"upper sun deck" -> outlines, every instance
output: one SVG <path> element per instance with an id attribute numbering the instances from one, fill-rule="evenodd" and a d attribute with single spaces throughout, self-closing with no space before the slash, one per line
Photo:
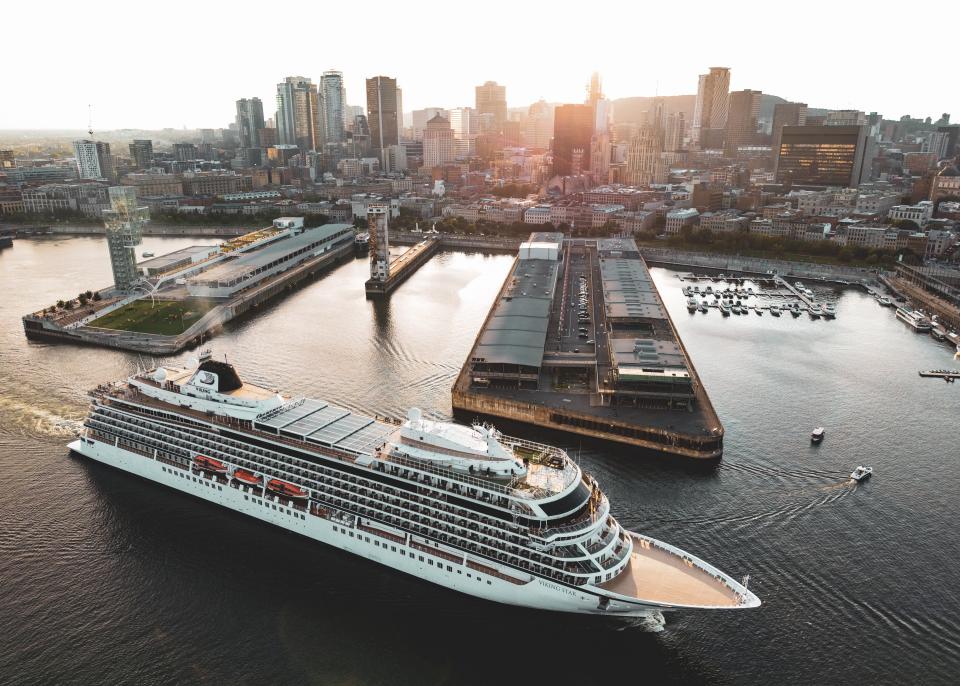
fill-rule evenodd
<path id="1" fill-rule="evenodd" d="M 624 570 L 616 577 L 600 585 L 602 589 L 626 597 L 665 605 L 698 608 L 738 608 L 759 606 L 760 600 L 743 586 L 707 563 L 679 549 L 657 540 L 632 533 L 633 547 L 630 560 Z"/>

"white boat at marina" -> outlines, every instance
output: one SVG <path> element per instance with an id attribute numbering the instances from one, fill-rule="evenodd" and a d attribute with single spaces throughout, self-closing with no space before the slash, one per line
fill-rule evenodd
<path id="1" fill-rule="evenodd" d="M 889 298 L 885 296 L 877 296 L 876 300 L 881 306 L 886 307 L 893 307 L 894 305 L 893 301 Z"/>
<path id="2" fill-rule="evenodd" d="M 777 317 L 781 316 L 781 308 L 775 303 L 770 305 L 769 309 L 772 316 Z"/>
<path id="3" fill-rule="evenodd" d="M 823 313 L 822 306 L 818 303 L 815 302 L 810 305 L 809 313 L 812 318 L 820 318 Z"/>
<path id="4" fill-rule="evenodd" d="M 826 303 L 823 307 L 823 316 L 827 318 L 835 318 L 836 314 L 836 307 L 834 303 Z"/>
<path id="5" fill-rule="evenodd" d="M 910 326 L 916 333 L 929 333 L 932 328 L 932 323 L 923 313 L 916 310 L 909 310 L 898 306 L 896 313 L 896 317 Z"/>
<path id="6" fill-rule="evenodd" d="M 698 308 L 698 303 L 695 297 L 688 297 L 686 302 L 688 311 L 693 312 Z"/>
<path id="7" fill-rule="evenodd" d="M 698 309 L 703 313 L 707 313 L 709 309 L 709 306 L 706 300 L 704 300 L 699 303 Z"/>
<path id="8" fill-rule="evenodd" d="M 730 316 L 732 309 L 729 303 L 725 298 L 719 302 L 719 308 L 723 316 Z"/>
<path id="9" fill-rule="evenodd" d="M 856 467 L 854 471 L 851 473 L 850 478 L 855 481 L 859 482 L 871 476 L 873 472 L 873 468 L 872 467 L 860 465 Z"/>

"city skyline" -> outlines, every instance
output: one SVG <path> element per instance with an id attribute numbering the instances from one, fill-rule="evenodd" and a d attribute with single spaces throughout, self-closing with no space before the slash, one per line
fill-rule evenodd
<path id="1" fill-rule="evenodd" d="M 189 78 L 191 69 L 224 57 L 226 48 L 213 41 L 195 41 L 187 30 L 165 37 L 165 59 L 116 59 L 116 48 L 111 41 L 85 46 L 85 60 L 49 62 L 54 52 L 34 56 L 30 69 L 6 71 L 0 84 L 5 95 L 16 93 L 17 108 L 6 108 L 0 118 L 0 129 L 85 129 L 91 104 L 94 130 L 221 127 L 234 120 L 236 99 L 257 96 L 265 103 L 265 117 L 272 117 L 276 83 L 288 76 L 300 74 L 318 84 L 325 70 L 341 70 L 348 104 L 364 106 L 365 79 L 379 75 L 393 76 L 404 88 L 404 112 L 430 107 L 451 108 L 474 105 L 476 87 L 490 80 L 506 87 L 507 107 L 526 107 L 542 98 L 553 103 L 578 103 L 584 101 L 586 81 L 593 70 L 602 73 L 605 94 L 612 99 L 661 95 L 695 95 L 698 77 L 710 65 L 731 68 L 730 91 L 752 89 L 823 108 L 876 111 L 891 119 L 906 115 L 935 117 L 952 105 L 933 70 L 918 69 L 909 61 L 864 61 L 860 40 L 838 41 L 829 52 L 805 52 L 802 70 L 797 69 L 792 53 L 781 48 L 792 39 L 806 41 L 820 29 L 825 15 L 839 27 L 852 26 L 864 39 L 884 29 L 883 17 L 861 15 L 855 9 L 831 5 L 826 15 L 814 10 L 793 15 L 772 32 L 769 10 L 739 13 L 737 30 L 750 39 L 718 47 L 712 32 L 724 8 L 698 3 L 691 13 L 699 19 L 693 26 L 679 24 L 675 14 L 660 8 L 617 7 L 618 25 L 626 26 L 633 17 L 644 36 L 640 52 L 634 40 L 580 39 L 578 50 L 550 50 L 550 45 L 565 45 L 580 32 L 580 24 L 565 17 L 543 16 L 533 8 L 510 6 L 510 25 L 536 28 L 531 35 L 551 36 L 548 45 L 516 44 L 515 49 L 464 55 L 454 60 L 431 60 L 418 51 L 356 50 L 356 34 L 332 31 L 324 35 L 324 47 L 293 43 L 285 51 L 245 60 L 243 50 L 211 79 Z M 90 22 L 90 8 L 66 5 L 42 16 L 36 6 L 8 8 L 9 26 L 42 26 L 47 44 L 74 42 L 76 27 Z M 190 23 L 198 28 L 215 25 L 225 35 L 241 29 L 241 19 L 224 12 L 221 4 L 196 7 L 176 2 L 169 5 L 172 16 L 189 7 Z M 443 23 L 423 25 L 420 19 L 384 4 L 375 6 L 378 20 L 401 36 L 413 31 L 443 35 Z M 151 23 L 147 10 L 133 7 L 118 18 L 93 13 L 108 35 Z M 470 19 L 476 35 L 494 35 L 504 28 L 503 13 L 491 9 Z M 36 52 L 35 35 L 17 30 L 8 38 L 8 49 L 21 55 Z M 36 74 L 58 73 L 57 89 L 39 88 Z M 117 83 L 144 84 L 142 97 L 130 98 L 130 88 L 116 88 Z M 838 69 L 856 65 L 857 78 L 832 78 Z M 684 32 L 653 30 L 653 26 L 672 26 Z M 147 108 L 143 104 L 148 92 L 154 94 Z M 910 83 L 909 99 L 900 86 Z M 530 68 L 517 67 L 528 59 Z M 541 61 L 546 48 L 550 60 Z"/>

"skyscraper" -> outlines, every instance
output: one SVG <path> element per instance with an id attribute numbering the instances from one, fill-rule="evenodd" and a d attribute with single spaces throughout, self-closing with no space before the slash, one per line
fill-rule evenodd
<path id="1" fill-rule="evenodd" d="M 113 161 L 111 156 L 109 143 L 84 139 L 74 141 L 74 146 L 79 178 L 84 179 L 104 179 L 111 180 L 114 174 Z"/>
<path id="2" fill-rule="evenodd" d="M 427 123 L 423 140 L 423 165 L 429 169 L 442 165 L 456 159 L 456 147 L 453 130 L 448 120 L 439 115 L 437 115 Z"/>
<path id="3" fill-rule="evenodd" d="M 725 142 L 725 154 L 729 157 L 736 156 L 740 146 L 756 144 L 759 111 L 762 92 L 748 89 L 729 93 Z"/>
<path id="4" fill-rule="evenodd" d="M 262 101 L 258 98 L 243 98 L 236 101 L 236 121 L 240 147 L 245 149 L 262 147 L 260 139 L 260 130 L 265 128 Z"/>
<path id="5" fill-rule="evenodd" d="M 106 235 L 114 279 L 115 289 L 122 291 L 128 291 L 136 284 L 140 277 L 136 263 L 135 247 L 141 243 L 143 226 L 149 218 L 148 208 L 137 206 L 136 188 L 132 186 L 115 186 L 108 189 L 112 209 L 103 212 L 106 229 Z"/>
<path id="6" fill-rule="evenodd" d="M 781 132 L 781 142 L 777 152 L 775 172 L 777 183 L 792 185 L 855 187 L 870 178 L 874 150 L 873 141 L 868 135 L 870 126 L 808 126 L 784 126 Z"/>
<path id="7" fill-rule="evenodd" d="M 328 69 L 321 77 L 320 88 L 320 96 L 325 143 L 342 143 L 345 139 L 344 111 L 345 101 L 342 72 Z"/>
<path id="8" fill-rule="evenodd" d="M 526 145 L 535 149 L 540 149 L 544 150 L 550 147 L 553 134 L 553 110 L 547 102 L 542 99 L 529 107 L 526 123 L 525 139 Z"/>
<path id="9" fill-rule="evenodd" d="M 153 160 L 153 153 L 152 140 L 142 139 L 135 139 L 129 146 L 130 155 L 137 169 L 145 169 L 151 167 Z"/>
<path id="10" fill-rule="evenodd" d="M 646 121 L 637 131 L 631 140 L 627 148 L 626 171 L 626 183 L 640 186 L 667 183 L 667 166 L 664 158 L 665 132 L 664 125 L 665 117 L 663 99 L 656 98 L 651 110 L 647 112 Z"/>
<path id="11" fill-rule="evenodd" d="M 412 117 L 413 139 L 420 142 L 423 138 L 423 135 L 427 122 L 438 114 L 447 118 L 448 114 L 447 109 L 436 107 L 428 107 L 426 108 L 412 111 Z M 453 122 L 451 117 L 451 123 Z"/>
<path id="12" fill-rule="evenodd" d="M 487 114 L 492 115 L 492 123 L 493 132 L 499 133 L 507 117 L 506 88 L 493 81 L 487 81 L 483 85 L 475 87 L 475 106 L 480 118 Z"/>
<path id="13" fill-rule="evenodd" d="M 450 125 L 453 131 L 458 157 L 467 157 L 475 153 L 476 146 L 476 139 L 479 134 L 479 123 L 475 108 L 465 107 L 450 109 L 449 114 Z"/>
<path id="14" fill-rule="evenodd" d="M 322 146 L 323 138 L 322 121 L 317 86 L 310 79 L 300 76 L 288 77 L 281 83 L 277 85 L 277 120 L 278 140 L 279 144 L 297 145 L 302 150 L 316 150 Z"/>
<path id="15" fill-rule="evenodd" d="M 802 126 L 806 124 L 807 104 L 790 102 L 775 104 L 773 114 L 771 150 L 774 161 L 775 160 L 780 146 L 781 134 L 784 126 Z"/>
<path id="16" fill-rule="evenodd" d="M 730 69 L 723 67 L 711 67 L 709 73 L 700 76 L 692 123 L 692 142 L 695 147 L 705 147 L 704 142 L 715 144 L 717 133 L 725 129 L 727 121 L 727 102 L 730 78 Z"/>
<path id="17" fill-rule="evenodd" d="M 377 76 L 366 79 L 368 123 L 370 131 L 371 145 L 374 149 L 381 150 L 391 145 L 399 144 L 398 115 L 398 97 L 396 79 L 384 76 Z"/>
<path id="18" fill-rule="evenodd" d="M 589 105 L 577 104 L 558 105 L 554 112 L 553 156 L 553 173 L 560 176 L 577 175 L 590 168 L 590 149 L 594 126 L 594 111 Z"/>

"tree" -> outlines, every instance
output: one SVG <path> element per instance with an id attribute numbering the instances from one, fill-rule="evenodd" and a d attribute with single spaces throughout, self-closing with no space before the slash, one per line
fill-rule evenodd
<path id="1" fill-rule="evenodd" d="M 92 299 L 95 301 L 99 301 L 103 298 L 102 297 L 99 292 L 95 292 L 93 295 Z"/>
<path id="2" fill-rule="evenodd" d="M 65 306 L 65 301 L 61 299 L 57 301 L 56 306 L 58 308 L 63 309 Z"/>

